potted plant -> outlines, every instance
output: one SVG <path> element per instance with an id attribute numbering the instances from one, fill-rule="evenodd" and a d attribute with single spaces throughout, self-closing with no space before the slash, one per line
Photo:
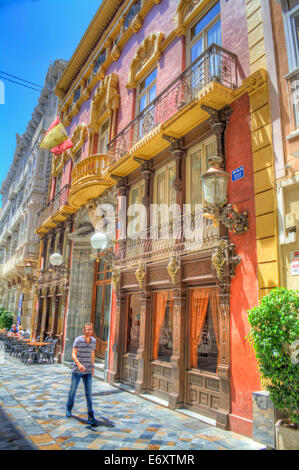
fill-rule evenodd
<path id="1" fill-rule="evenodd" d="M 251 328 L 249 335 L 249 339 L 255 351 L 262 376 L 265 380 L 265 387 L 275 407 L 280 410 L 284 410 L 288 419 L 279 420 L 276 424 L 276 445 L 279 449 L 288 450 L 299 450 L 299 365 L 299 353 L 297 349 L 299 345 L 299 292 L 280 287 L 274 289 L 267 295 L 262 298 L 259 305 L 248 311 L 248 317 Z"/>

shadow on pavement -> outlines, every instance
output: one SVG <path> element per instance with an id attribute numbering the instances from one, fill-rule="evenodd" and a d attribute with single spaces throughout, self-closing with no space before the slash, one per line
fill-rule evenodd
<path id="1" fill-rule="evenodd" d="M 115 424 L 109 420 L 103 417 L 101 419 L 103 420 L 101 421 L 96 420 L 96 424 L 94 425 L 88 425 L 88 423 L 87 419 L 85 419 L 72 415 L 72 417 L 83 424 L 86 424 L 91 430 L 95 430 L 93 429 L 99 427 L 104 427 L 111 428 L 115 427 Z"/>
<path id="2" fill-rule="evenodd" d="M 35 450 L 35 448 L 25 436 L 16 428 L 14 423 L 12 423 L 7 415 L 0 409 L 0 450 Z"/>
<path id="3" fill-rule="evenodd" d="M 115 394 L 124 393 L 124 391 L 119 389 L 116 390 L 106 391 L 94 393 L 92 395 L 93 397 L 98 396 L 102 396 Z"/>

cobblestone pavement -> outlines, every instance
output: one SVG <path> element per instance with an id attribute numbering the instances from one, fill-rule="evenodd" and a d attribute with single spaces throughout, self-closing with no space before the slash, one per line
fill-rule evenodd
<path id="1" fill-rule="evenodd" d="M 71 419 L 65 418 L 65 406 L 71 378 L 71 370 L 64 365 L 25 365 L 16 358 L 7 358 L 6 364 L 0 366 L 0 449 L 45 449 L 61 450 L 84 449 L 127 450 L 139 449 L 152 450 L 224 450 L 228 449 L 241 450 L 256 450 L 264 447 L 250 439 L 228 431 L 224 431 L 156 404 L 97 380 L 93 380 L 93 400 L 97 423 L 96 427 L 87 426 L 86 405 L 82 380 L 79 386 L 73 411 L 74 415 Z"/>

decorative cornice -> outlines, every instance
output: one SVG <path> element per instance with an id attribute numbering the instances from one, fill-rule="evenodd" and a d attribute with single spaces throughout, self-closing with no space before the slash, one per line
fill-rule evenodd
<path id="1" fill-rule="evenodd" d="M 161 0 L 142 0 L 140 10 L 132 21 L 128 28 L 124 27 L 125 19 L 130 9 L 136 2 L 136 0 L 127 0 L 121 5 L 122 1 L 114 2 L 104 0 L 101 5 L 89 27 L 78 46 L 69 63 L 69 66 L 59 81 L 55 90 L 56 95 L 62 100 L 60 107 L 61 111 L 66 112 L 71 105 L 73 100 L 73 95 L 78 86 L 83 86 L 78 104 L 79 108 L 83 102 L 88 99 L 90 91 L 93 89 L 98 81 L 104 78 L 106 71 L 113 62 L 119 58 L 122 49 L 128 41 L 141 27 L 144 19 L 155 4 L 159 4 Z M 94 63 L 100 52 L 106 50 L 106 58 L 95 75 L 93 69 Z M 106 11 L 110 8 L 112 20 L 107 29 L 107 24 L 103 26 L 104 17 L 101 12 L 105 5 Z M 100 31 L 95 42 L 89 42 L 91 37 L 95 37 L 95 34 Z M 81 59 L 85 51 L 89 51 L 85 56 L 84 60 Z M 87 93 L 84 89 L 84 85 L 88 89 Z M 116 13 L 118 7 L 120 7 L 118 12 Z"/>
<path id="2" fill-rule="evenodd" d="M 180 0 L 177 9 L 176 14 L 174 18 L 176 34 L 178 37 L 185 34 L 188 27 L 193 20 L 204 11 L 205 8 L 211 4 L 211 0 Z"/>
<path id="3" fill-rule="evenodd" d="M 118 75 L 113 73 L 104 78 L 101 82 L 95 93 L 91 103 L 90 123 L 89 126 L 91 134 L 99 132 L 99 126 L 107 117 L 111 115 L 113 111 L 116 111 L 119 105 L 119 95 L 117 91 L 118 81 Z"/>
<path id="4" fill-rule="evenodd" d="M 129 74 L 127 88 L 135 88 L 140 77 L 146 73 L 152 66 L 156 62 L 160 59 L 161 55 L 161 44 L 164 38 L 164 34 L 161 32 L 153 32 L 143 40 L 135 53 L 129 70 Z"/>

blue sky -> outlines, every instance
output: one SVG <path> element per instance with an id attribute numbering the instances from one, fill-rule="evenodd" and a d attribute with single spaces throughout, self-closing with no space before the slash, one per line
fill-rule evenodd
<path id="1" fill-rule="evenodd" d="M 101 0 L 0 0 L 0 70 L 9 74 L 20 77 L 28 81 L 43 85 L 49 65 L 57 59 L 70 59 L 85 31 L 101 3 Z M 0 177 L 0 186 L 8 171 L 14 154 L 16 143 L 16 133 L 22 135 L 25 131 L 28 122 L 38 101 L 39 92 L 2 80 L 5 88 L 5 103 L 0 105 L 0 134 L 1 142 Z"/>

